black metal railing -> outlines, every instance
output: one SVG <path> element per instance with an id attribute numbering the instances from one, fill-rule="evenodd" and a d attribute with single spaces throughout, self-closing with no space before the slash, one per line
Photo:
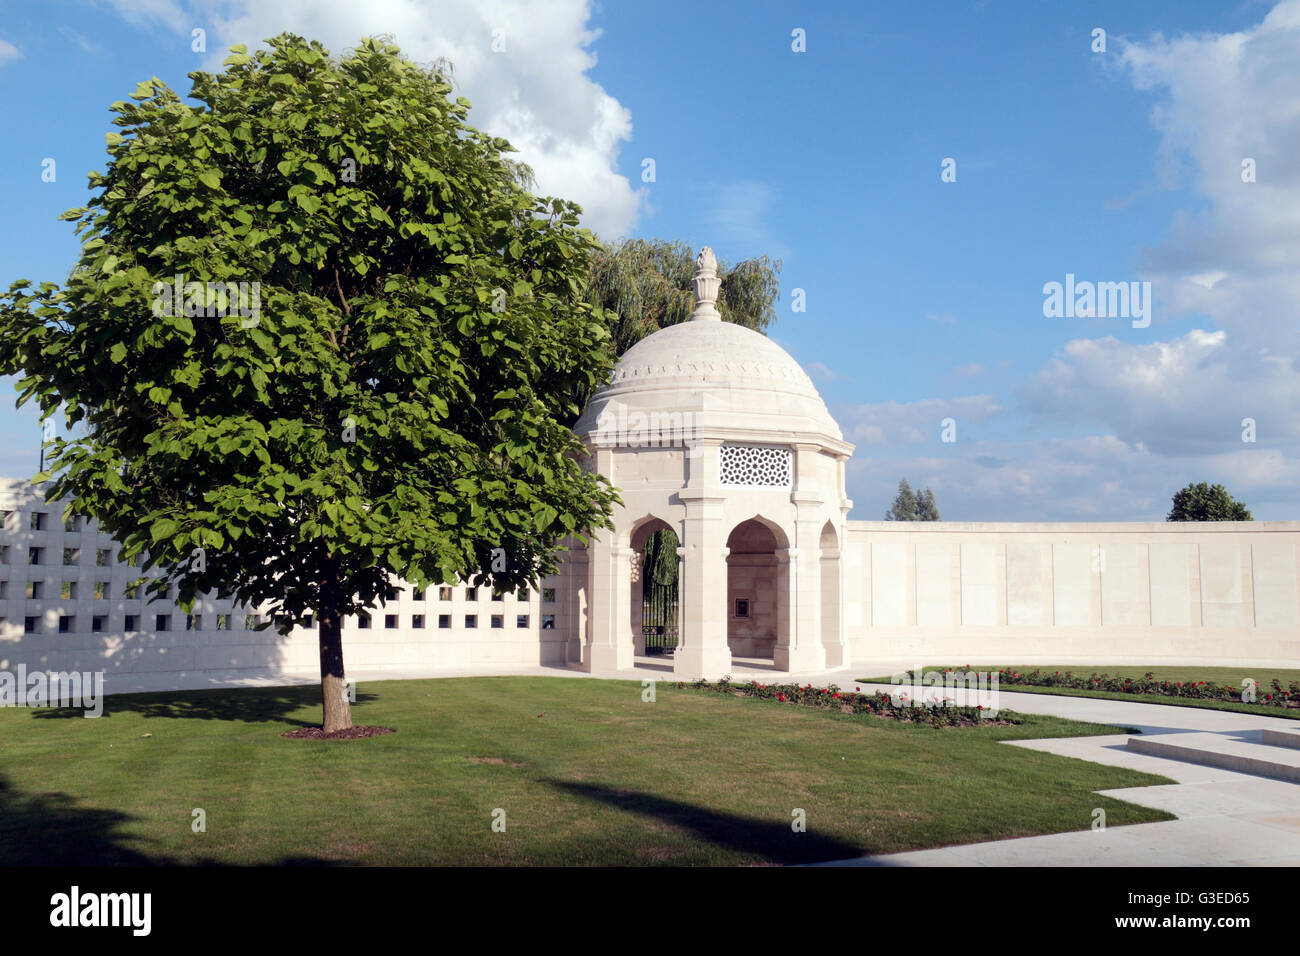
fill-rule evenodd
<path id="1" fill-rule="evenodd" d="M 661 654 L 672 651 L 678 646 L 679 638 L 677 619 L 677 608 L 675 603 L 657 602 L 657 606 L 652 606 L 651 602 L 645 601 L 642 607 L 642 632 L 646 654 Z"/>

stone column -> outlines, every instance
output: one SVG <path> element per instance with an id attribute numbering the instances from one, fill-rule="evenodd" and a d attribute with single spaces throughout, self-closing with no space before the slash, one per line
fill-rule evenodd
<path id="1" fill-rule="evenodd" d="M 844 619 L 843 565 L 841 548 L 828 548 L 822 550 L 820 556 L 820 570 L 823 592 L 828 581 L 834 582 L 834 603 L 829 609 L 823 599 L 822 607 L 823 616 L 822 628 L 826 667 L 833 668 L 847 665 L 850 661 L 849 651 L 845 640 Z"/>
<path id="2" fill-rule="evenodd" d="M 631 575 L 629 602 L 631 625 L 631 637 L 635 655 L 642 656 L 646 654 L 644 627 L 644 603 L 643 598 L 646 570 L 644 566 L 643 553 L 632 548 L 630 561 Z"/>
<path id="3" fill-rule="evenodd" d="M 683 620 L 684 571 L 684 563 L 687 549 L 679 546 L 676 550 L 677 560 L 677 600 L 674 611 L 674 619 L 676 630 L 677 644 L 673 651 L 676 655 L 676 648 L 680 648 L 684 641 L 685 630 Z"/>
<path id="4" fill-rule="evenodd" d="M 617 545 L 614 532 L 603 530 L 591 540 L 589 566 L 590 623 L 589 642 L 584 661 L 585 669 L 590 672 L 609 672 L 633 667 L 633 651 L 630 602 L 632 549 Z"/>
<path id="5" fill-rule="evenodd" d="M 586 667 L 590 633 L 588 616 L 590 579 L 590 550 L 585 547 L 570 550 L 567 558 L 569 565 L 566 575 L 560 579 L 561 584 L 572 588 L 572 595 L 562 595 L 557 584 L 557 600 L 563 598 L 564 603 L 553 605 L 556 628 L 563 628 L 567 631 L 566 646 L 566 659 L 570 666 Z M 547 606 L 541 602 L 539 593 L 537 625 L 540 633 L 542 618 Z"/>
<path id="6" fill-rule="evenodd" d="M 777 640 L 774 649 L 774 666 L 787 670 L 797 628 L 798 549 L 776 549 L 774 553 L 777 566 L 776 576 L 777 582 L 775 599 L 777 603 Z"/>
<path id="7" fill-rule="evenodd" d="M 716 679 L 730 672 L 731 656 L 727 641 L 727 578 L 722 508 L 724 498 L 716 486 L 720 440 L 694 440 L 690 445 L 688 485 L 678 494 L 686 509 L 683 531 L 685 553 L 680 600 L 683 642 L 675 654 L 674 671 L 679 677 Z"/>
<path id="8" fill-rule="evenodd" d="M 795 485 L 791 497 L 796 512 L 794 546 L 791 550 L 795 582 L 794 629 L 784 655 L 779 645 L 776 667 L 792 671 L 820 671 L 826 669 L 826 651 L 823 641 L 821 607 L 821 568 L 820 555 L 821 529 L 825 521 L 825 498 L 807 479 L 814 474 L 813 462 L 819 450 L 815 445 L 795 443 Z"/>

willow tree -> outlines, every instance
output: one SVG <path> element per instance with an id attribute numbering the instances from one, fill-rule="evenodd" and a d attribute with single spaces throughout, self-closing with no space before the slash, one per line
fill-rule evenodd
<path id="1" fill-rule="evenodd" d="M 654 239 L 632 239 L 600 249 L 593 257 L 586 292 L 587 302 L 604 309 L 609 319 L 610 344 L 615 356 L 619 356 L 642 338 L 660 329 L 687 320 L 693 309 L 693 277 L 696 270 L 696 252 L 686 243 Z M 731 265 L 719 260 L 718 270 L 721 280 L 718 307 L 724 321 L 730 321 L 763 333 L 775 318 L 775 303 L 779 290 L 778 279 L 781 263 L 764 256 Z"/>
<path id="2" fill-rule="evenodd" d="M 267 607 L 281 633 L 317 617 L 326 732 L 352 726 L 344 689 L 342 619 L 372 608 L 397 576 L 422 587 L 466 577 L 504 590 L 531 584 L 554 569 L 561 539 L 607 524 L 615 496 L 607 481 L 579 468 L 580 444 L 563 422 L 576 414 L 572 398 L 606 378 L 611 357 L 605 319 L 582 299 L 596 240 L 578 225 L 579 207 L 530 195 L 505 143 L 471 128 L 443 73 L 406 62 L 396 47 L 374 39 L 338 59 L 316 43 L 285 33 L 254 54 L 235 46 L 220 75 L 192 72 L 192 106 L 155 78 L 112 107 L 119 132 L 109 133 L 107 173 L 91 173 L 89 204 L 65 214 L 82 238 L 79 261 L 64 286 L 17 281 L 0 300 L 0 373 L 21 374 L 19 403 L 35 399 L 45 419 L 61 408 L 76 437 L 52 441 L 49 499 L 65 497 L 120 542 L 123 560 L 144 553 L 154 596 L 176 583 L 183 607 L 204 591 Z"/>
<path id="3" fill-rule="evenodd" d="M 672 529 L 660 529 L 648 536 L 642 550 L 642 594 L 643 626 L 665 626 L 665 637 L 668 629 L 676 624 L 675 614 L 678 601 L 678 554 L 679 541 Z"/>

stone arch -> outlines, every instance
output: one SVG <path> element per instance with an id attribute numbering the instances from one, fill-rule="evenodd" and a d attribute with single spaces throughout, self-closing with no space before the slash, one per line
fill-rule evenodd
<path id="1" fill-rule="evenodd" d="M 646 537 L 651 533 L 661 527 L 665 527 L 671 530 L 681 539 L 681 532 L 680 523 L 669 520 L 651 512 L 644 515 L 627 525 L 624 533 L 620 535 L 620 546 L 635 548 L 643 545 Z"/>
<path id="2" fill-rule="evenodd" d="M 681 547 L 681 530 L 673 523 L 653 514 L 648 514 L 634 521 L 627 532 L 626 546 L 630 555 L 631 567 L 629 601 L 629 619 L 635 655 L 641 656 L 651 652 L 658 653 L 661 646 L 675 648 L 680 635 L 679 611 L 680 591 L 678 598 L 664 620 L 652 622 L 656 632 L 651 636 L 651 647 L 647 649 L 646 608 L 644 600 L 646 570 L 642 565 L 646 545 L 652 535 L 659 531 L 670 531 L 677 540 L 677 547 Z"/>
<path id="3" fill-rule="evenodd" d="M 730 531 L 726 543 L 727 641 L 733 657 L 774 660 L 783 618 L 787 610 L 788 566 L 782 556 L 788 551 L 788 537 L 777 523 L 756 515 L 736 524 Z"/>
<path id="4" fill-rule="evenodd" d="M 773 537 L 776 549 L 785 549 L 790 547 L 789 536 L 780 523 L 757 513 L 750 517 L 737 522 L 728 533 L 728 547 L 730 547 L 731 536 L 743 526 L 754 523 L 766 529 Z"/>

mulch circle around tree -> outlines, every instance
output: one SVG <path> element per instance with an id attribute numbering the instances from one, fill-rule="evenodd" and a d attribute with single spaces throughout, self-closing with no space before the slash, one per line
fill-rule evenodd
<path id="1" fill-rule="evenodd" d="M 359 739 L 394 733 L 393 729 L 377 726 L 355 726 L 348 729 L 326 733 L 319 727 L 309 727 L 283 733 L 281 737 L 303 740 L 332 740 Z"/>

